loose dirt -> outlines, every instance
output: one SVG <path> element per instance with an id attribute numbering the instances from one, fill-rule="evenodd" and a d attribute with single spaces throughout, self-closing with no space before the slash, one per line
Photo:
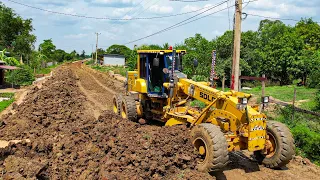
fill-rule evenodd
<path id="1" fill-rule="evenodd" d="M 249 153 L 230 153 L 230 163 L 224 172 L 209 174 L 198 172 L 196 168 L 197 157 L 194 153 L 189 137 L 189 128 L 183 126 L 171 127 L 164 127 L 139 124 L 125 120 L 109 111 L 113 92 L 123 92 L 122 85 L 107 75 L 88 69 L 79 63 L 59 67 L 49 79 L 39 88 L 35 86 L 30 90 L 22 103 L 14 108 L 14 112 L 1 117 L 0 125 L 0 140 L 15 140 L 30 139 L 30 142 L 25 141 L 15 144 L 11 143 L 8 147 L 0 149 L 0 178 L 7 179 L 102 179 L 107 180 L 120 179 L 228 179 L 315 179 L 320 176 L 320 169 L 308 161 L 298 157 L 289 164 L 287 169 L 279 170 L 271 170 L 257 164 Z"/>

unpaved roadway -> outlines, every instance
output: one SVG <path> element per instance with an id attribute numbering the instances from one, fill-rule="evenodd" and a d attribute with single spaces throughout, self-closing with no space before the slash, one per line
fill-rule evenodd
<path id="1" fill-rule="evenodd" d="M 31 88 L 23 102 L 15 107 L 12 112 L 1 117 L 0 126 L 0 140 L 19 140 L 28 139 L 32 142 L 25 141 L 17 144 L 11 144 L 6 148 L 0 149 L 0 179 L 107 179 L 214 179 L 234 179 L 238 180 L 247 179 L 316 179 L 320 176 L 319 167 L 300 157 L 296 157 L 287 167 L 280 170 L 272 170 L 257 164 L 248 152 L 230 153 L 230 163 L 223 172 L 208 174 L 202 173 L 195 170 L 197 156 L 193 152 L 193 148 L 189 139 L 189 129 L 183 126 L 171 127 L 163 127 L 148 125 L 141 125 L 121 119 L 110 111 L 113 94 L 123 92 L 122 84 L 106 74 L 94 71 L 80 63 L 71 63 L 55 70 L 52 77 L 47 80 L 40 88 L 36 87 Z"/>

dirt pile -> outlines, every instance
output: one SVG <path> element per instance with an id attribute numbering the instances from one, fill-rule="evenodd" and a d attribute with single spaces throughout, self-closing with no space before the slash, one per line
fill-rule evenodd
<path id="1" fill-rule="evenodd" d="M 213 177 L 194 170 L 196 165 L 192 147 L 188 137 L 188 129 L 184 127 L 176 127 L 172 128 L 166 127 L 141 126 L 135 123 L 124 120 L 110 112 L 105 112 L 99 119 L 94 119 L 87 102 L 86 98 L 77 86 L 77 79 L 69 68 L 61 67 L 56 72 L 54 76 L 46 82 L 41 89 L 35 88 L 28 94 L 24 102 L 15 108 L 15 113 L 2 117 L 0 132 L 1 139 L 30 139 L 32 142 L 24 142 L 17 144 L 12 144 L 8 147 L 0 150 L 0 171 L 3 172 L 2 179 L 21 179 L 25 178 L 38 179 L 158 179 L 162 178 L 173 179 L 181 178 L 186 179 L 201 177 L 208 179 Z"/>
<path id="2" fill-rule="evenodd" d="M 106 145 L 106 156 L 102 160 L 103 164 L 101 174 L 106 177 L 117 177 L 121 179 L 148 179 L 153 178 L 157 179 L 164 178 L 173 179 L 182 178 L 187 179 L 191 177 L 212 178 L 211 176 L 195 171 L 196 163 L 196 156 L 193 152 L 193 147 L 189 139 L 189 129 L 183 126 L 171 127 L 143 126 L 111 115 L 107 112 L 98 119 L 103 122 L 107 122 L 108 124 L 105 129 L 101 129 L 105 135 L 104 140 Z"/>

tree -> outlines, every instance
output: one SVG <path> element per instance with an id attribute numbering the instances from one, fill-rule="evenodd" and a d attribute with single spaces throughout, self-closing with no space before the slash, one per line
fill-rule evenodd
<path id="1" fill-rule="evenodd" d="M 66 60 L 66 56 L 67 54 L 64 50 L 58 49 L 56 50 L 55 50 L 52 56 L 57 62 L 64 62 L 62 61 Z"/>
<path id="2" fill-rule="evenodd" d="M 292 84 L 293 74 L 297 72 L 298 69 L 294 68 L 294 63 L 298 60 L 299 54 L 303 47 L 303 43 L 296 32 L 294 28 L 287 26 L 280 21 L 262 20 L 258 32 L 258 48 L 256 52 L 256 60 L 261 62 L 260 72 L 266 74 L 268 78 L 280 82 L 280 85 Z"/>
<path id="3" fill-rule="evenodd" d="M 56 48 L 57 47 L 53 44 L 52 39 L 46 39 L 48 40 L 44 40 L 44 42 L 39 45 L 39 50 L 40 52 L 51 60 L 52 60 L 53 56 L 54 56 L 53 54 Z"/>
<path id="4" fill-rule="evenodd" d="M 85 58 L 86 54 L 85 56 L 85 51 L 83 50 L 80 56 L 82 59 L 86 59 Z"/>
<path id="5" fill-rule="evenodd" d="M 70 54 L 70 56 L 73 58 L 71 59 L 76 59 L 77 58 L 77 54 L 76 50 L 73 50 Z"/>
<path id="6" fill-rule="evenodd" d="M 210 72 L 211 68 L 212 50 L 214 50 L 216 45 L 214 41 L 209 41 L 207 40 L 199 34 L 197 34 L 193 37 L 187 38 L 185 42 L 187 53 L 184 57 L 183 65 L 184 69 L 184 72 L 190 77 L 196 75 L 200 76 L 209 77 Z M 199 67 L 195 68 L 193 66 L 193 59 L 197 59 L 199 63 Z"/>
<path id="7" fill-rule="evenodd" d="M 310 50 L 316 50 L 320 48 L 320 25 L 312 20 L 311 18 L 307 19 L 303 19 L 296 24 L 295 28 L 298 35 L 303 41 L 304 43 L 305 49 Z"/>
<path id="8" fill-rule="evenodd" d="M 127 55 L 131 53 L 131 49 L 130 49 L 127 47 L 123 45 L 119 45 L 115 44 L 111 46 L 107 49 L 106 48 L 106 53 L 109 54 L 114 54 Z"/>
<path id="9" fill-rule="evenodd" d="M 7 57 L 6 54 L 6 49 L 5 49 L 1 52 L 0 53 L 0 60 L 6 62 L 6 64 L 12 66 L 16 66 L 20 64 L 18 60 L 17 60 L 13 57 Z"/>
<path id="10" fill-rule="evenodd" d="M 32 62 L 31 60 L 29 66 L 34 69 L 40 69 L 42 66 L 45 67 L 45 63 L 47 59 L 47 57 L 40 52 L 38 51 L 33 51 L 32 56 L 31 55 Z"/>
<path id="11" fill-rule="evenodd" d="M 18 15 L 10 8 L 7 7 L 0 2 L 0 25 L 1 23 L 0 30 L 0 49 L 6 49 L 11 52 L 13 56 L 16 55 L 28 57 L 31 56 L 35 41 L 36 41 L 36 37 L 32 34 L 33 28 L 32 23 L 32 19 L 23 19 Z"/>

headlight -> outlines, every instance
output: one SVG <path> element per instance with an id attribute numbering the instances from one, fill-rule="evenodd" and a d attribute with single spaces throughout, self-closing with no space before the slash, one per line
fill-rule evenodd
<path id="1" fill-rule="evenodd" d="M 269 103 L 269 96 L 266 96 L 261 98 L 262 99 L 261 102 L 265 104 Z"/>
<path id="2" fill-rule="evenodd" d="M 246 105 L 248 103 L 248 99 L 246 98 L 238 98 L 238 103 L 244 105 Z"/>

